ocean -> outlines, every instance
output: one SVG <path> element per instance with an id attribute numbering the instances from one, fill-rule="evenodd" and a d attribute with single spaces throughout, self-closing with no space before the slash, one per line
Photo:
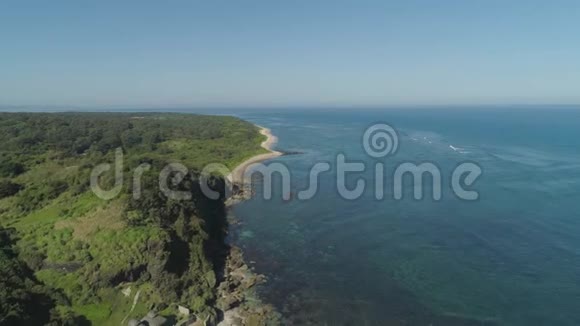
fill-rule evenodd
<path id="1" fill-rule="evenodd" d="M 272 199 L 264 199 L 262 186 L 265 180 L 257 178 L 254 198 L 235 206 L 232 212 L 241 223 L 233 228 L 230 240 L 244 250 L 246 260 L 269 280 L 258 289 L 264 300 L 275 305 L 292 325 L 580 325 L 580 114 L 580 110 L 560 108 L 457 108 L 365 110 L 290 110 L 237 112 L 241 118 L 269 128 L 279 139 L 275 149 L 296 153 L 267 161 L 281 163 L 290 171 L 290 198 L 283 198 L 282 178 L 274 177 Z M 424 196 L 420 200 L 413 197 L 413 183 L 404 178 L 401 200 L 394 198 L 393 171 L 403 163 L 421 164 L 428 161 L 439 170 L 442 182 L 440 199 L 433 199 L 430 178 L 425 178 Z M 387 124 L 396 131 L 397 150 L 383 157 L 370 156 L 363 145 L 365 129 L 377 124 Z M 467 188 L 478 193 L 477 200 L 464 200 L 452 191 L 452 176 L 457 166 L 468 161 L 481 168 L 482 174 Z M 355 188 L 357 180 L 364 180 L 367 185 L 359 199 L 345 199 L 337 189 L 337 155 L 343 155 L 347 162 L 363 163 L 365 171 L 347 174 L 346 187 Z M 328 162 L 332 170 L 319 174 L 317 191 L 311 199 L 299 199 L 298 193 L 309 186 L 311 167 L 320 162 Z M 375 166 L 384 164 L 384 197 L 377 200 Z"/>

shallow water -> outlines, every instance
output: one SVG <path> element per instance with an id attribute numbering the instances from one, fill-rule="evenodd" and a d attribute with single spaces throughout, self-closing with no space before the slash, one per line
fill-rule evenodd
<path id="1" fill-rule="evenodd" d="M 580 279 L 580 111 L 547 108 L 543 109 L 511 110 L 498 108 L 459 110 L 446 109 L 367 111 L 316 111 L 246 112 L 239 117 L 267 127 L 280 139 L 276 149 L 303 152 L 268 161 L 284 163 L 291 171 L 292 200 L 283 200 L 276 186 L 272 200 L 262 199 L 260 186 L 255 198 L 235 207 L 234 212 L 243 223 L 235 231 L 232 240 L 243 248 L 248 261 L 254 261 L 256 270 L 267 275 L 270 281 L 259 289 L 265 299 L 277 305 L 293 324 L 368 325 L 580 325 Z M 322 173 L 315 198 L 298 201 L 296 193 L 307 186 L 310 169 L 315 162 L 329 161 L 333 167 L 338 153 L 343 153 L 348 161 L 361 161 L 371 168 L 378 162 L 385 163 L 388 177 L 398 163 L 431 161 L 440 168 L 443 179 L 442 201 L 432 200 L 428 190 L 422 200 L 413 199 L 410 184 L 404 187 L 404 200 L 392 199 L 392 178 L 385 181 L 385 198 L 377 201 L 370 186 L 358 200 L 345 200 L 337 193 L 335 172 Z M 373 159 L 365 153 L 361 144 L 364 129 L 376 122 L 386 122 L 398 131 L 399 151 L 385 159 Z M 478 201 L 462 201 L 451 193 L 449 178 L 456 165 L 465 161 L 475 162 L 483 168 L 483 174 L 473 187 L 481 194 Z M 358 177 L 374 186 L 374 169 L 369 170 L 349 176 L 347 184 L 352 186 Z"/>

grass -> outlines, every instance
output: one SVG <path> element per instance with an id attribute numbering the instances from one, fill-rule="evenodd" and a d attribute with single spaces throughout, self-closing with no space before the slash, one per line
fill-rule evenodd
<path id="1" fill-rule="evenodd" d="M 34 270 L 36 278 L 47 287 L 63 292 L 71 303 L 70 307 L 63 305 L 57 307 L 63 314 L 67 309 L 85 317 L 95 325 L 119 325 L 130 311 L 135 293 L 141 289 L 140 299 L 129 318 L 139 318 L 146 314 L 153 305 L 170 304 L 162 313 L 168 316 L 174 313 L 174 302 L 168 302 L 152 284 L 145 280 L 112 286 L 95 285 L 97 281 L 112 279 L 135 268 L 160 259 L 154 255 L 170 242 L 168 231 L 156 225 L 131 226 L 126 223 L 124 198 L 107 201 L 101 200 L 88 189 L 76 190 L 73 186 L 85 183 L 91 166 L 104 162 L 113 163 L 112 151 L 99 155 L 95 154 L 67 156 L 52 146 L 40 147 L 24 152 L 21 147 L 11 145 L 18 139 L 8 139 L 0 147 L 0 151 L 9 153 L 28 167 L 26 172 L 10 179 L 14 182 L 23 185 L 27 191 L 42 193 L 51 181 L 66 181 L 70 187 L 53 197 L 42 197 L 36 205 L 24 210 L 22 198 L 24 191 L 14 196 L 0 199 L 0 226 L 16 228 L 17 234 L 16 245 L 20 258 Z M 169 162 L 179 162 L 191 169 L 201 170 L 208 163 L 221 163 L 232 169 L 247 158 L 267 151 L 259 146 L 265 136 L 259 134 L 255 126 L 232 117 L 212 117 L 169 115 L 146 115 L 141 119 L 131 119 L 136 131 L 151 132 L 151 120 L 157 120 L 163 125 L 160 131 L 165 140 L 150 148 L 143 143 L 125 149 L 126 184 L 131 182 L 131 171 L 145 158 Z M 133 289 L 130 297 L 125 297 L 120 290 L 129 286 Z M 207 262 L 198 262 L 201 274 L 206 273 Z M 206 302 L 199 296 L 192 305 L 201 307 Z M 11 127 L 9 123 L 0 123 L 0 130 Z M 62 124 L 50 130 L 51 135 L 60 130 Z M 36 127 L 20 133 L 38 132 Z M 203 246 L 202 240 L 190 246 Z M 68 142 L 69 135 L 63 134 L 62 138 Z M 3 115 L 0 120 L 11 119 Z M 86 114 L 90 122 L 92 115 Z M 119 114 L 120 119 L 128 117 Z M 22 129 L 27 124 L 20 123 Z M 119 132 L 126 132 L 122 127 Z M 69 118 L 64 114 L 64 120 Z"/>
<path id="2" fill-rule="evenodd" d="M 217 163 L 224 164 L 228 169 L 233 170 L 238 164 L 251 157 L 258 154 L 267 153 L 268 151 L 260 147 L 258 150 L 254 149 L 243 150 L 243 144 L 238 144 L 241 146 L 232 146 L 232 144 L 225 144 L 221 141 L 215 140 L 204 141 L 187 139 L 177 139 L 161 143 L 164 149 L 171 153 L 175 153 L 176 162 L 185 162 L 187 167 L 200 170 L 207 165 L 213 163 Z M 255 142 L 261 142 L 265 136 L 259 135 Z M 203 155 L 199 155 L 200 152 L 206 153 Z"/>
<path id="3" fill-rule="evenodd" d="M 69 228 L 73 230 L 73 237 L 78 240 L 88 241 L 92 235 L 101 230 L 121 230 L 125 228 L 126 224 L 122 216 L 123 212 L 123 203 L 120 201 L 115 201 L 104 206 L 101 206 L 94 210 L 88 212 L 88 213 L 77 218 L 61 219 L 55 223 L 55 230 Z"/>

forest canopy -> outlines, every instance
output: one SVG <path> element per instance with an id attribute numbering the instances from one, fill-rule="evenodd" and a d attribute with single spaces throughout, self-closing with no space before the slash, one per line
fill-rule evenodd
<path id="1" fill-rule="evenodd" d="M 263 139 L 256 126 L 233 117 L 183 114 L 131 113 L 0 113 L 0 209 L 0 223 L 2 286 L 0 293 L 0 325 L 29 325 L 35 317 L 35 324 L 73 325 L 84 324 L 103 325 L 118 324 L 127 318 L 137 318 L 153 308 L 167 316 L 173 315 L 177 305 L 186 306 L 197 314 L 215 318 L 216 258 L 223 243 L 225 220 L 223 198 L 212 200 L 202 195 L 195 181 L 202 167 L 209 163 L 222 163 L 231 168 L 247 158 L 263 151 L 260 144 Z M 126 176 L 120 195 L 110 200 L 99 199 L 89 188 L 89 175 L 97 164 L 114 162 L 114 152 L 120 149 L 123 154 L 124 172 L 131 176 L 131 171 L 144 162 L 151 167 L 142 177 L 142 196 L 136 200 L 132 195 L 132 178 Z M 176 187 L 191 194 L 192 200 L 180 201 L 165 197 L 159 190 L 158 174 L 166 164 L 180 162 L 189 169 L 187 177 Z M 215 190 L 224 192 L 224 179 L 217 177 L 210 181 Z M 105 174 L 100 182 L 106 186 L 111 184 L 112 174 Z M 131 308 L 136 292 L 141 294 L 136 307 Z"/>

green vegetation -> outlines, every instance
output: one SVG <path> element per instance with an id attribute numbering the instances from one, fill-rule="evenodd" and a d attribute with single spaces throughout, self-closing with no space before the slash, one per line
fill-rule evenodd
<path id="1" fill-rule="evenodd" d="M 225 222 L 223 199 L 211 200 L 202 195 L 197 179 L 201 168 L 208 163 L 223 163 L 231 169 L 245 159 L 263 151 L 259 145 L 263 138 L 254 126 L 237 118 L 174 114 L 130 114 L 92 113 L 20 114 L 0 113 L 0 216 L 0 325 L 34 325 L 38 324 L 71 325 L 105 325 L 120 324 L 123 319 L 140 317 L 151 308 L 169 315 L 175 314 L 175 305 L 187 306 L 200 316 L 215 318 L 215 290 L 222 251 Z M 102 163 L 114 163 L 114 151 L 120 147 L 124 153 L 123 190 L 119 196 L 105 202 L 90 191 L 89 175 L 95 166 Z M 158 174 L 170 162 L 180 162 L 189 168 L 189 173 L 173 189 L 190 192 L 192 200 L 170 200 L 159 191 Z M 133 170 L 143 163 L 150 164 L 150 169 L 142 175 L 142 193 L 139 199 L 132 197 Z M 223 178 L 216 176 L 210 180 L 211 188 L 223 194 L 225 186 Z M 110 170 L 98 180 L 104 189 L 111 186 L 115 177 Z M 137 291 L 140 295 L 136 306 L 131 308 Z"/>
<path id="2" fill-rule="evenodd" d="M 0 180 L 0 199 L 12 196 L 19 192 L 22 188 L 22 186 L 18 184 L 12 182 L 8 180 Z"/>

